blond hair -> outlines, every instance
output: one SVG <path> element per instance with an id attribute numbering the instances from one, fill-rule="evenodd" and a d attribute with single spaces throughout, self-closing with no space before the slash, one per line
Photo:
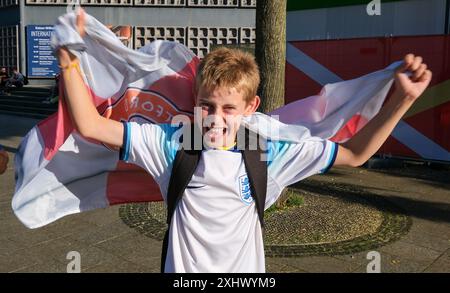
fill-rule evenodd
<path id="1" fill-rule="evenodd" d="M 197 70 L 195 90 L 198 94 L 200 88 L 210 91 L 222 88 L 236 88 L 237 91 L 243 93 L 244 98 L 247 103 L 253 100 L 256 95 L 260 81 L 259 67 L 256 63 L 254 56 L 249 53 L 236 49 L 232 49 L 221 47 L 208 54 L 201 62 Z"/>

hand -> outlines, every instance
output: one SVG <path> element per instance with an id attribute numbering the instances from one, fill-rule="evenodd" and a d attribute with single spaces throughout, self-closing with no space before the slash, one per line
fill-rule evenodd
<path id="1" fill-rule="evenodd" d="M 404 57 L 404 62 L 397 70 L 395 74 L 395 89 L 394 96 L 404 101 L 415 102 L 423 93 L 430 83 L 432 78 L 432 72 L 427 69 L 427 65 L 423 61 L 422 57 L 413 55 L 414 54 L 409 54 Z M 408 76 L 407 72 L 411 72 L 411 76 Z"/>
<path id="2" fill-rule="evenodd" d="M 66 47 L 62 47 L 58 49 L 57 56 L 59 61 L 59 65 L 62 67 L 66 67 L 68 65 L 77 58 L 76 57 L 76 56 L 71 53 L 70 52 Z M 85 11 L 81 8 L 80 8 L 77 15 L 76 24 L 77 30 L 81 37 L 84 37 L 86 33 L 85 28 Z"/>
<path id="3" fill-rule="evenodd" d="M 78 11 L 77 19 L 76 22 L 77 30 L 81 37 L 84 37 L 86 33 L 85 28 L 85 21 L 86 23 L 85 17 L 86 17 L 84 9 L 80 8 Z"/>
<path id="4" fill-rule="evenodd" d="M 0 150 L 0 174 L 2 174 L 6 171 L 8 162 L 9 160 L 8 154 L 3 150 Z"/>

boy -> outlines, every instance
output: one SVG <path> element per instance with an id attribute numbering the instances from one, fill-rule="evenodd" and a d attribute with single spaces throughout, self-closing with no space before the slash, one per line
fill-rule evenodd
<path id="1" fill-rule="evenodd" d="M 202 119 L 200 128 L 205 134 L 203 138 L 205 149 L 201 153 L 199 162 L 172 214 L 169 230 L 166 255 L 162 260 L 164 272 L 265 272 L 262 224 L 258 215 L 257 200 L 253 200 L 253 194 L 248 194 L 248 171 L 242 153 L 235 149 L 236 137 L 242 116 L 252 115 L 258 108 L 261 99 L 255 94 L 260 82 L 258 68 L 252 56 L 238 50 L 218 49 L 207 56 L 199 65 L 196 83 L 196 106 L 201 107 Z M 314 174 L 327 171 L 332 165 L 359 166 L 371 157 L 386 140 L 399 120 L 429 85 L 432 75 L 420 58 L 410 54 L 405 57 L 404 65 L 396 71 L 396 86 L 394 94 L 381 110 L 363 129 L 347 142 L 341 145 L 315 137 L 298 144 L 281 142 L 268 142 L 269 157 L 267 167 L 267 196 L 264 202 L 264 210 L 275 202 L 284 187 Z M 151 174 L 159 185 L 164 198 L 167 204 L 169 183 L 179 144 L 173 137 L 174 129 L 167 125 L 125 123 L 109 120 L 99 115 L 92 103 L 77 68 L 77 59 L 62 47 L 57 53 L 66 90 L 67 104 L 75 126 L 82 136 L 121 148 L 121 159 L 139 165 Z M 79 34 L 84 35 L 83 12 L 77 20 Z M 413 74 L 409 77 L 405 71 L 409 71 Z"/>

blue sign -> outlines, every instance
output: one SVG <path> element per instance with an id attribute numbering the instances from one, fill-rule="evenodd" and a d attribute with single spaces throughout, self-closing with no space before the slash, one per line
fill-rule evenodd
<path id="1" fill-rule="evenodd" d="M 53 31 L 53 26 L 49 25 L 27 25 L 27 77 L 54 77 L 59 71 L 57 59 L 53 54 L 53 51 L 50 44 Z"/>

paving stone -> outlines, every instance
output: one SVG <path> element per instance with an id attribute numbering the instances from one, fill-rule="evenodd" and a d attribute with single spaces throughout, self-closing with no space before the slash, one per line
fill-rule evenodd
<path id="1" fill-rule="evenodd" d="M 82 268 L 82 272 L 91 273 L 142 273 L 147 271 L 147 268 L 140 265 L 129 262 L 117 257 L 112 257 L 104 262 L 92 267 L 88 268 L 84 270 Z"/>
<path id="2" fill-rule="evenodd" d="M 450 272 L 450 249 L 444 253 L 435 261 L 428 267 L 424 270 L 424 272 L 431 273 L 446 273 Z"/>
<path id="3" fill-rule="evenodd" d="M 67 265 L 61 263 L 56 261 L 48 261 L 48 262 L 36 264 L 22 268 L 11 272 L 18 273 L 67 273 Z"/>
<path id="4" fill-rule="evenodd" d="M 6 253 L 0 255 L 0 272 L 4 273 L 17 271 L 40 263 L 42 260 L 38 257 L 34 255 L 30 254 L 24 249 L 13 252 Z"/>
<path id="5" fill-rule="evenodd" d="M 381 264 L 381 273 L 418 273 L 422 272 L 430 265 L 432 261 L 417 261 L 413 260 L 409 257 L 405 258 L 406 257 L 392 255 L 385 253 L 381 253 L 380 266 Z M 367 273 L 367 264 L 363 265 L 353 272 L 360 273 Z"/>
<path id="6" fill-rule="evenodd" d="M 266 272 L 269 273 L 306 273 L 306 271 L 300 269 L 292 266 L 288 265 L 281 260 L 277 258 L 266 257 Z"/>
<path id="7" fill-rule="evenodd" d="M 67 259 L 68 253 L 72 251 L 76 251 L 80 254 L 80 258 L 81 266 L 86 268 L 94 266 L 99 264 L 114 256 L 114 255 L 109 253 L 105 251 L 92 246 L 87 246 L 68 237 L 60 239 L 43 244 L 35 246 L 28 248 L 28 252 L 37 255 L 39 255 L 41 259 L 45 259 L 47 261 L 53 260 L 66 265 L 73 259 Z"/>
<path id="8" fill-rule="evenodd" d="M 450 248 L 450 235 L 447 236 L 445 235 L 436 236 L 432 234 L 428 234 L 421 230 L 412 231 L 402 238 L 402 241 L 417 245 L 425 248 L 429 248 L 439 252 L 444 252 Z"/>
<path id="9" fill-rule="evenodd" d="M 0 242 L 1 243 L 0 248 L 0 255 L 4 254 L 8 254 L 19 250 L 22 249 L 21 245 L 16 242 L 13 241 L 8 239 L 1 239 Z M 1 264 L 0 262 L 0 266 L 1 268 Z"/>
<path id="10" fill-rule="evenodd" d="M 91 229 L 77 232 L 70 235 L 70 237 L 88 245 L 93 245 L 113 239 L 125 234 L 129 234 L 133 233 L 132 229 L 127 228 L 125 229 L 121 225 L 117 225 L 117 221 L 100 227 L 91 227 Z"/>
<path id="11" fill-rule="evenodd" d="M 351 272 L 356 269 L 359 265 L 358 264 L 349 262 L 332 257 L 324 256 L 316 256 L 312 257 L 285 258 L 279 258 L 279 262 L 284 263 L 290 266 L 306 272 L 317 273 L 330 273 Z"/>
<path id="12" fill-rule="evenodd" d="M 441 254 L 440 252 L 427 248 L 412 244 L 403 241 L 400 241 L 387 245 L 379 249 L 379 251 L 383 256 L 385 252 L 388 255 L 398 256 L 404 259 L 410 260 L 410 261 L 422 263 L 422 262 L 429 263 L 438 258 Z"/>
<path id="13" fill-rule="evenodd" d="M 108 208 L 91 211 L 85 212 L 82 217 L 84 221 L 93 224 L 97 226 L 101 226 L 113 224 L 114 222 L 118 221 L 118 214 L 119 206 L 114 206 L 112 207 L 108 207 Z"/>
<path id="14" fill-rule="evenodd" d="M 446 223 L 442 222 L 438 222 L 430 220 L 414 218 L 414 223 L 412 227 L 411 233 L 418 234 L 422 234 L 434 236 L 436 238 L 440 238 L 446 240 L 450 240 L 450 222 Z M 450 200 L 450 195 L 449 198 Z"/>
<path id="15" fill-rule="evenodd" d="M 21 231 L 17 233 L 9 233 L 9 239 L 20 244 L 22 248 L 24 248 L 51 241 L 59 238 L 63 238 L 65 236 L 61 232 L 48 230 L 41 230 L 37 229 L 31 230 L 25 228 L 25 231 Z"/>
<path id="16" fill-rule="evenodd" d="M 353 253 L 345 255 L 338 255 L 334 256 L 335 258 L 360 265 L 364 265 L 364 268 L 370 261 L 371 260 L 367 260 L 367 256 L 370 251 L 378 251 L 375 249 L 373 250 L 366 251 L 355 253 Z"/>

